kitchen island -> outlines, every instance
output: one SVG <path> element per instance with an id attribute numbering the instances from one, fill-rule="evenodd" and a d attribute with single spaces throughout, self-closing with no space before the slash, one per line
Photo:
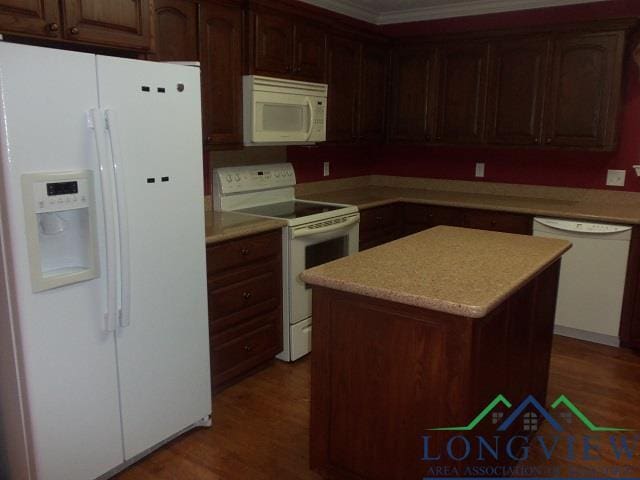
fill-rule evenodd
<path id="1" fill-rule="evenodd" d="M 449 466 L 451 461 L 430 462 L 429 457 L 444 448 L 451 433 L 429 429 L 466 426 L 499 394 L 515 405 L 530 394 L 545 403 L 560 260 L 571 244 L 566 241 L 444 226 L 438 227 L 305 271 L 300 278 L 313 287 L 313 334 L 310 449 L 311 467 L 332 478 L 389 479 L 418 479 L 434 475 L 432 465 Z M 495 430 L 496 426 L 484 421 L 470 435 Z M 427 434 L 430 440 L 429 452 L 424 440 Z"/>

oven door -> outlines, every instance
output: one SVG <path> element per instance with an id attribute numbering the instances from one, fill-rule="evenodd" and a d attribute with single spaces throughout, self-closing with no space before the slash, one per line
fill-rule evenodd
<path id="1" fill-rule="evenodd" d="M 359 213 L 333 220 L 337 223 L 327 225 L 330 221 L 290 228 L 290 260 L 289 277 L 290 295 L 290 323 L 295 324 L 311 317 L 311 288 L 299 278 L 302 271 L 358 252 L 359 224 Z"/>

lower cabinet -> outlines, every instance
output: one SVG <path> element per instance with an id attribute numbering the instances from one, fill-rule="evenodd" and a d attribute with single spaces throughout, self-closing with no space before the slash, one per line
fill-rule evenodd
<path id="1" fill-rule="evenodd" d="M 361 211 L 359 238 L 359 247 L 360 251 L 380 245 L 394 240 L 398 238 L 402 235 L 402 225 L 401 206 L 398 204 L 392 204 L 368 209 Z"/>
<path id="2" fill-rule="evenodd" d="M 207 246 L 209 321 L 212 381 L 214 392 L 235 382 L 273 359 L 282 349 L 282 270 L 281 231 L 274 231 Z"/>
<path id="3" fill-rule="evenodd" d="M 533 227 L 533 218 L 529 215 L 495 211 L 450 207 L 415 204 L 404 204 L 403 213 L 404 235 L 410 234 L 440 225 L 445 225 L 527 235 L 531 235 Z"/>

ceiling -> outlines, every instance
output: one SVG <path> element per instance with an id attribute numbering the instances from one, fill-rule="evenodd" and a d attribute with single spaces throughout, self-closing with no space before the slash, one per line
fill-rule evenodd
<path id="1" fill-rule="evenodd" d="M 378 25 L 447 18 L 540 8 L 576 4 L 591 3 L 602 0 L 301 0 L 307 3 Z"/>

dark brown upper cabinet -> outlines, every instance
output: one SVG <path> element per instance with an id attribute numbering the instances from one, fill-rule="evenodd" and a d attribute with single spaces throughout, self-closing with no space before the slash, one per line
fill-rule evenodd
<path id="1" fill-rule="evenodd" d="M 542 116 L 545 90 L 551 54 L 551 41 L 548 37 L 518 40 L 500 40 L 492 43 L 487 110 L 487 142 L 491 144 L 510 145 L 538 145 L 542 140 Z"/>
<path id="2" fill-rule="evenodd" d="M 155 52 L 153 58 L 159 61 L 199 61 L 198 42 L 198 3 L 190 0 L 155 0 L 154 19 L 155 19 L 154 48 Z"/>
<path id="3" fill-rule="evenodd" d="M 254 16 L 254 73 L 262 75 L 288 75 L 293 73 L 293 52 L 294 24 L 292 19 L 281 14 L 260 12 L 256 12 Z"/>
<path id="4" fill-rule="evenodd" d="M 277 12 L 272 13 L 259 10 L 253 13 L 253 64 L 249 67 L 254 74 L 321 82 L 325 80 L 325 73 L 326 35 L 323 29 L 308 21 Z"/>
<path id="5" fill-rule="evenodd" d="M 231 145 L 241 145 L 243 137 L 242 126 L 242 60 L 241 49 L 243 30 L 243 12 L 240 7 L 214 2 L 201 2 L 200 7 L 200 23 L 199 27 L 201 72 L 202 78 L 202 94 L 204 138 L 206 144 L 220 148 Z"/>
<path id="6" fill-rule="evenodd" d="M 622 74 L 625 42 L 625 32 L 607 32 L 605 33 L 594 33 L 572 34 L 559 37 L 555 42 L 551 81 L 546 108 L 544 127 L 545 143 L 550 146 L 614 149 L 617 141 L 617 120 L 621 95 Z"/>
<path id="7" fill-rule="evenodd" d="M 485 110 L 487 87 L 488 58 L 488 42 L 456 42 L 440 47 L 438 58 L 440 71 L 438 111 L 436 141 L 444 143 L 474 144 L 482 142 L 484 138 Z"/>
<path id="8" fill-rule="evenodd" d="M 389 49 L 385 46 L 369 45 L 365 44 L 362 49 L 360 78 L 361 82 L 358 115 L 358 140 L 373 143 L 383 143 L 385 139 L 387 87 L 389 64 Z"/>
<path id="9" fill-rule="evenodd" d="M 64 38 L 76 41 L 123 48 L 133 48 L 148 49 L 150 44 L 150 0 L 111 0 L 107 2 L 103 0 L 66 0 L 62 2 L 65 22 L 64 29 Z"/>
<path id="10" fill-rule="evenodd" d="M 0 33 L 32 37 L 43 37 L 71 42 L 129 50 L 148 50 L 150 46 L 151 9 L 149 0 L 66 0 L 62 1 L 54 0 L 0 0 Z"/>
<path id="11" fill-rule="evenodd" d="M 437 80 L 436 69 L 436 50 L 427 48 L 401 48 L 394 52 L 392 64 L 392 85 L 389 105 L 390 117 L 388 135 L 390 141 L 403 143 L 412 142 L 429 142 L 434 138 L 435 118 L 435 100 L 434 93 Z"/>
<path id="12" fill-rule="evenodd" d="M 4 33 L 12 33 L 53 38 L 59 38 L 62 33 L 60 10 L 58 0 L 0 0 L 0 31 Z"/>
<path id="13" fill-rule="evenodd" d="M 326 35 L 323 29 L 307 23 L 299 22 L 295 26 L 295 32 L 294 37 L 295 41 L 293 71 L 293 76 L 301 79 L 320 82 L 325 80 L 326 54 Z"/>
<path id="14" fill-rule="evenodd" d="M 357 125 L 358 105 L 358 95 L 360 87 L 360 67 L 361 43 L 355 39 L 335 35 L 329 38 L 327 69 L 329 86 L 327 112 L 327 142 L 355 143 L 358 139 Z"/>

